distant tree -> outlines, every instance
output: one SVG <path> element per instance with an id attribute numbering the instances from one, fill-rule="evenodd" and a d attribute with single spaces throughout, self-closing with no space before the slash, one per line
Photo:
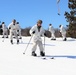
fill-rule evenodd
<path id="1" fill-rule="evenodd" d="M 46 37 L 50 38 L 51 37 L 51 33 L 47 30 L 44 32 L 46 33 Z"/>
<path id="2" fill-rule="evenodd" d="M 22 36 L 30 36 L 29 30 L 30 32 L 31 27 L 28 27 L 21 30 L 22 34 L 21 32 Z"/>
<path id="3" fill-rule="evenodd" d="M 60 30 L 56 28 L 55 31 L 55 36 L 57 37 L 61 37 Z"/>
<path id="4" fill-rule="evenodd" d="M 65 12 L 65 14 L 64 14 L 66 19 L 68 19 L 65 21 L 69 22 L 67 33 L 67 35 L 73 38 L 76 38 L 76 0 L 69 0 L 68 5 L 69 10 L 70 8 L 70 12 Z"/>

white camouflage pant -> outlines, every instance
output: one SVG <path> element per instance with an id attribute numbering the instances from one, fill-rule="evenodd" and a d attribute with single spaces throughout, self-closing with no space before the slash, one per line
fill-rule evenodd
<path id="1" fill-rule="evenodd" d="M 53 33 L 51 33 L 51 39 L 56 39 L 55 36 L 55 34 Z"/>
<path id="2" fill-rule="evenodd" d="M 20 31 L 16 33 L 20 36 L 18 37 L 21 37 L 21 31 Z"/>
<path id="3" fill-rule="evenodd" d="M 40 50 L 41 51 L 45 52 L 44 51 L 43 45 L 41 40 L 40 42 L 39 40 L 33 43 L 32 53 L 34 51 L 35 52 L 37 48 L 37 44 Z"/>
<path id="4" fill-rule="evenodd" d="M 3 30 L 3 35 L 5 38 L 5 35 L 8 36 L 8 30 Z"/>
<path id="5" fill-rule="evenodd" d="M 13 40 L 13 34 L 18 41 L 18 38 L 16 30 L 12 30 L 14 31 L 10 31 L 10 39 Z"/>
<path id="6" fill-rule="evenodd" d="M 66 33 L 62 33 L 63 40 L 64 39 L 66 38 Z"/>

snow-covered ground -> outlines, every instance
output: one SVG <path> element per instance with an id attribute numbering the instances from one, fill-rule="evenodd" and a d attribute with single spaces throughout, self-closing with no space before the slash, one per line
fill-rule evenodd
<path id="1" fill-rule="evenodd" d="M 48 38 L 46 38 L 46 43 L 45 50 L 47 59 L 45 60 L 44 60 L 39 57 L 34 57 L 31 56 L 32 40 L 25 54 L 24 56 L 23 53 L 25 49 L 30 38 L 31 37 L 23 37 L 23 38 L 22 42 L 20 39 L 20 44 L 18 45 L 16 44 L 16 40 L 14 40 L 14 45 L 12 45 L 10 44 L 10 40 L 8 39 L 2 39 L 0 35 L 0 75 L 76 75 L 76 40 L 74 39 L 68 38 L 68 41 L 64 42 L 66 41 L 62 41 L 62 38 L 57 38 L 57 40 L 56 41 L 52 41 Z M 37 52 L 38 56 L 39 56 L 39 50 L 37 47 Z M 54 56 L 55 59 L 49 59 Z M 4 40 L 4 42 L 2 41 Z"/>

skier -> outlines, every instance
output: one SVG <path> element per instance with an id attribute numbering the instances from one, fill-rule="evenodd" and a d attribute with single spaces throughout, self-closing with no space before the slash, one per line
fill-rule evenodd
<path id="1" fill-rule="evenodd" d="M 53 24 L 49 24 L 49 30 L 51 33 L 51 40 L 56 40 L 55 33 L 55 31 L 52 25 Z"/>
<path id="2" fill-rule="evenodd" d="M 2 28 L 3 34 L 2 32 L 3 36 L 2 38 L 4 38 L 6 36 L 7 39 L 8 37 L 8 29 L 5 24 L 5 22 L 2 22 Z"/>
<path id="3" fill-rule="evenodd" d="M 19 37 L 19 39 L 22 39 L 21 34 L 21 28 L 19 24 L 19 22 L 17 22 L 16 25 L 17 29 L 17 33 Z"/>
<path id="4" fill-rule="evenodd" d="M 10 23 L 8 27 L 10 31 L 10 37 L 11 41 L 10 39 L 11 44 L 13 44 L 13 34 L 15 36 L 17 40 L 17 45 L 19 42 L 19 40 L 17 35 L 17 31 L 16 20 L 14 19 L 11 24 Z"/>
<path id="5" fill-rule="evenodd" d="M 60 30 L 61 35 L 62 33 L 63 41 L 64 41 L 68 40 L 66 38 L 66 31 L 64 27 L 62 26 L 64 25 L 61 25 L 59 26 Z"/>
<path id="6" fill-rule="evenodd" d="M 33 37 L 33 45 L 32 52 L 32 56 L 37 56 L 37 54 L 35 52 L 38 44 L 40 50 L 40 54 L 41 56 L 45 56 L 44 48 L 43 48 L 41 36 L 46 36 L 45 31 L 42 27 L 42 20 L 38 20 L 37 24 L 30 29 L 30 33 Z"/>

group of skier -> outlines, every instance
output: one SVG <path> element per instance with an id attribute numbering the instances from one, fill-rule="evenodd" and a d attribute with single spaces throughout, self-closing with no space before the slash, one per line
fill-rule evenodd
<path id="1" fill-rule="evenodd" d="M 62 34 L 63 40 L 64 41 L 68 40 L 66 38 L 66 30 L 63 25 L 61 25 L 59 26 L 60 32 L 61 36 Z M 49 24 L 49 30 L 51 34 L 51 40 L 56 40 L 55 34 L 55 30 L 52 25 L 53 24 Z"/>
<path id="2" fill-rule="evenodd" d="M 32 56 L 37 56 L 36 51 L 37 45 L 38 45 L 40 50 L 40 54 L 41 56 L 45 56 L 45 53 L 44 48 L 42 42 L 42 38 L 40 37 L 44 36 L 43 37 L 47 36 L 46 31 L 43 29 L 42 24 L 43 23 L 42 20 L 38 20 L 36 25 L 31 28 L 29 32 L 31 36 L 32 38 L 33 36 L 33 45 L 32 52 Z M 15 37 L 17 40 L 17 44 L 19 44 L 19 39 L 22 39 L 21 34 L 21 28 L 19 22 L 16 22 L 15 18 L 12 22 L 13 23 L 10 23 L 8 27 L 6 27 L 5 22 L 2 22 L 1 26 L 0 27 L 1 29 L 2 27 L 3 33 L 2 39 L 3 38 L 8 38 L 8 29 L 10 32 L 10 41 L 12 45 L 13 43 L 13 39 Z M 52 25 L 53 24 L 49 24 L 49 30 L 51 34 L 51 40 L 56 40 L 55 34 L 55 30 Z M 59 26 L 60 30 L 61 35 L 62 33 L 63 41 L 64 41 L 68 40 L 66 38 L 66 31 L 64 27 L 62 26 L 64 25 L 61 25 Z M 5 37 L 5 36 L 6 36 L 7 37 Z M 13 37 L 13 36 L 14 36 L 14 37 Z"/>
<path id="3" fill-rule="evenodd" d="M 10 34 L 10 41 L 12 45 L 13 43 L 13 37 L 17 39 L 17 45 L 19 43 L 19 39 L 22 39 L 21 34 L 21 28 L 18 21 L 17 23 L 15 19 L 12 21 L 13 22 L 9 24 L 7 28 L 4 21 L 3 23 L 2 21 L 2 23 L 0 27 L 2 30 L 2 34 L 3 34 L 2 38 L 8 38 L 8 30 Z"/>

